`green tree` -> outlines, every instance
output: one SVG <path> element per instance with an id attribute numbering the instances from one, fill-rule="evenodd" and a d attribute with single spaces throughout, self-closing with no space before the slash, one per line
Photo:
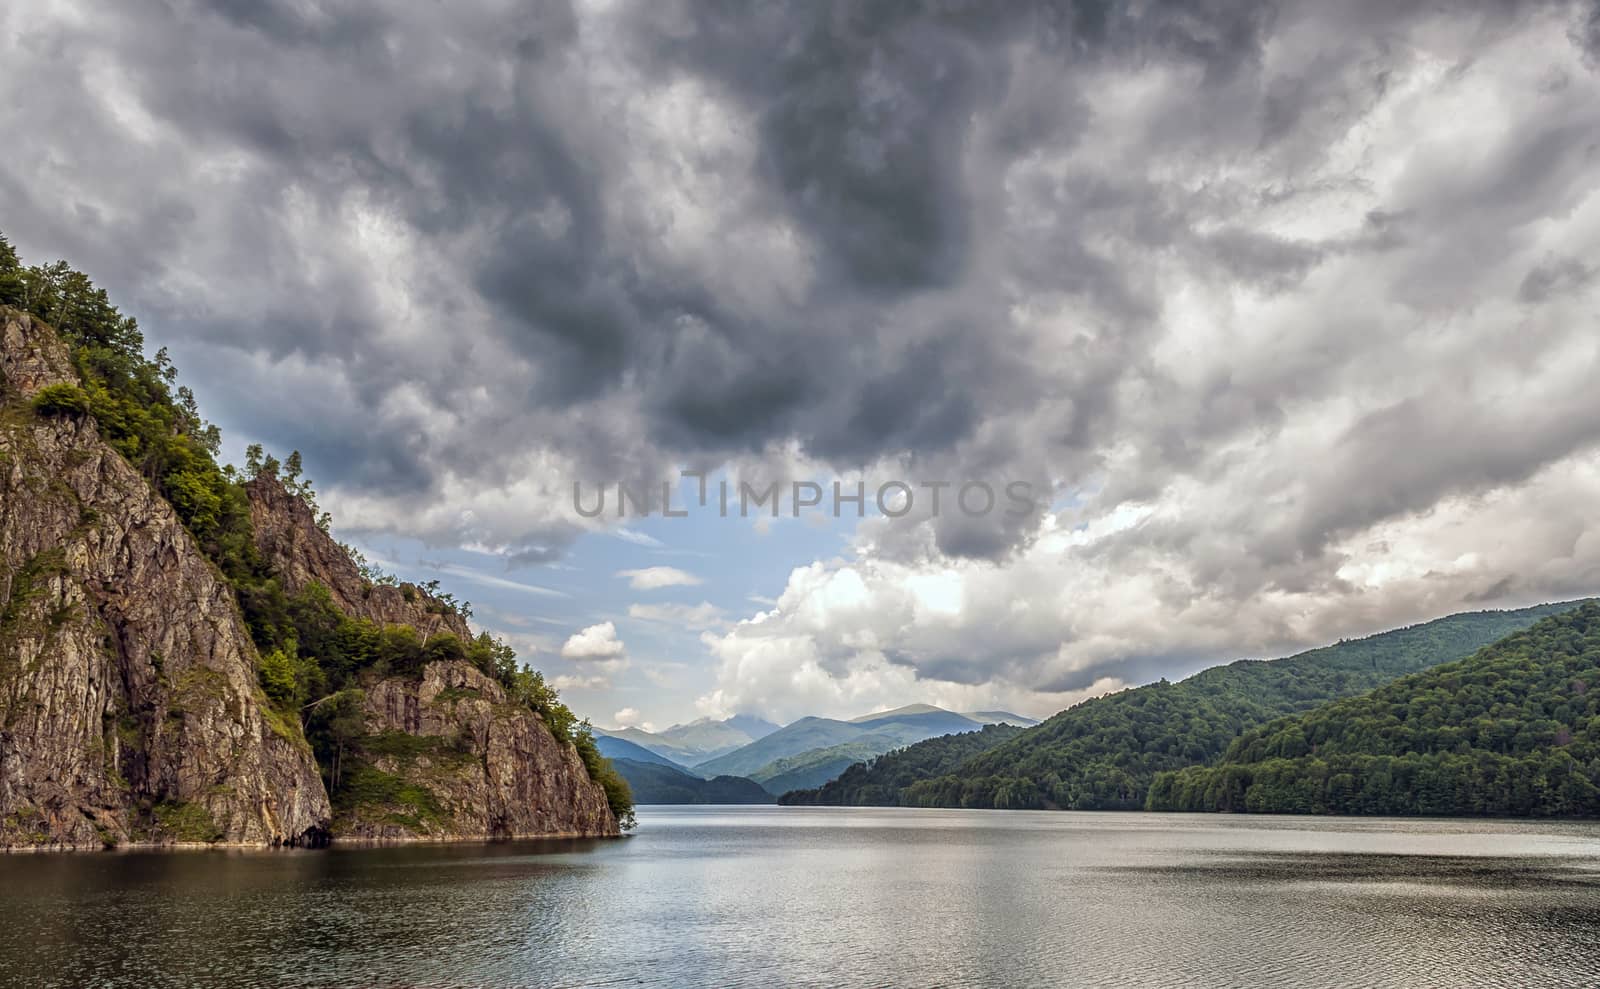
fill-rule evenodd
<path id="1" fill-rule="evenodd" d="M 296 665 L 294 660 L 282 650 L 274 650 L 261 657 L 258 676 L 261 683 L 270 700 L 281 706 L 295 706 L 299 696 L 297 688 Z"/>

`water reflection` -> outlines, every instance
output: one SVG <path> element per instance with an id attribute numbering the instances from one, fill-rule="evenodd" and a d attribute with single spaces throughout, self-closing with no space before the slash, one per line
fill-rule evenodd
<path id="1" fill-rule="evenodd" d="M 1555 986 L 1600 984 L 1600 827 L 1581 824 L 1336 820 L 1197 816 L 759 808 L 647 808 L 638 836 L 622 841 L 572 841 L 315 851 L 0 856 L 0 985 L 253 986 L 920 985 Z"/>

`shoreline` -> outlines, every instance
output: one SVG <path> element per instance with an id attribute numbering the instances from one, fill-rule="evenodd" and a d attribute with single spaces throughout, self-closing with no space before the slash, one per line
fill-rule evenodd
<path id="1" fill-rule="evenodd" d="M 321 845 L 298 845 L 229 841 L 207 842 L 129 842 L 106 846 L 49 844 L 41 845 L 0 845 L 0 855 L 36 855 L 55 854 L 76 855 L 158 851 L 191 853 L 213 851 L 228 852 L 257 851 L 261 852 L 316 853 L 346 848 L 368 849 L 392 846 L 490 844 L 537 840 L 620 839 L 630 837 L 624 833 L 592 833 L 564 831 L 496 835 L 437 837 L 425 836 L 397 837 L 356 837 L 334 838 Z"/>

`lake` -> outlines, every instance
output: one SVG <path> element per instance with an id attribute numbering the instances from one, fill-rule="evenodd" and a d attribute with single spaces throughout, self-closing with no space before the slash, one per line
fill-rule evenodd
<path id="1" fill-rule="evenodd" d="M 875 986 L 990 985 L 1155 986 L 1600 986 L 1600 824 L 770 807 L 645 807 L 630 839 L 265 852 L 220 851 L 0 855 L 0 985 L 53 986 Z"/>

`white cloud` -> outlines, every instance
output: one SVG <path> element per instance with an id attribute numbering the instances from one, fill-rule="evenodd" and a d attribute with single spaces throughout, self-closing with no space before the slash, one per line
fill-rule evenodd
<path id="1" fill-rule="evenodd" d="M 622 570 L 615 575 L 620 578 L 628 578 L 633 589 L 642 590 L 651 590 L 677 586 L 694 586 L 702 583 L 700 578 L 683 570 L 666 566 L 654 566 L 645 568 Z"/>
<path id="2" fill-rule="evenodd" d="M 649 732 L 654 730 L 654 725 L 650 722 L 642 720 L 642 714 L 635 708 L 627 707 L 616 711 L 613 715 L 613 722 L 617 728 L 633 727 Z"/>
<path id="3" fill-rule="evenodd" d="M 553 678 L 550 682 L 551 686 L 560 691 L 573 690 L 604 690 L 610 688 L 611 682 L 608 677 L 601 675 L 586 676 L 576 675 L 560 675 Z"/>
<path id="4" fill-rule="evenodd" d="M 433 568 L 439 571 L 473 583 L 540 597 L 570 598 L 568 593 L 550 588 L 518 581 L 485 573 L 465 566 L 446 563 Z"/>
<path id="5" fill-rule="evenodd" d="M 630 618 L 670 625 L 698 631 L 726 624 L 723 611 L 709 602 L 702 602 L 697 605 L 673 604 L 634 604 L 629 607 Z"/>
<path id="6" fill-rule="evenodd" d="M 661 541 L 645 533 L 625 527 L 619 527 L 609 534 L 623 541 L 642 546 L 653 548 L 659 548 L 665 546 Z"/>
<path id="7" fill-rule="evenodd" d="M 560 653 L 563 658 L 575 661 L 612 661 L 624 659 L 626 653 L 624 643 L 619 639 L 613 622 L 607 621 L 585 628 L 569 637 L 562 647 Z"/>
<path id="8" fill-rule="evenodd" d="M 1311 565 L 1285 564 L 1266 574 L 1263 561 L 1239 554 L 1250 531 L 1241 521 L 1199 545 L 1166 546 L 1163 533 L 1194 518 L 1225 518 L 1228 507 L 1207 487 L 1182 486 L 1141 510 L 1102 515 L 1071 509 L 1048 518 L 1039 540 L 1001 567 L 981 561 L 918 560 L 908 563 L 879 555 L 866 532 L 852 557 L 795 569 L 774 607 L 702 640 L 717 662 L 717 687 L 699 699 L 702 714 L 759 711 L 780 719 L 802 713 L 854 715 L 875 704 L 891 706 L 920 700 L 954 709 L 1005 708 L 1044 717 L 1086 697 L 1236 658 L 1267 658 L 1485 605 L 1514 606 L 1578 597 L 1600 588 L 1600 531 L 1592 525 L 1592 506 L 1600 501 L 1600 454 L 1590 453 L 1554 464 L 1522 484 L 1448 497 L 1428 507 L 1353 530 Z M 1197 573 L 1213 559 L 1231 569 L 1225 576 Z M 1241 581 L 1256 591 L 1239 595 Z"/>

